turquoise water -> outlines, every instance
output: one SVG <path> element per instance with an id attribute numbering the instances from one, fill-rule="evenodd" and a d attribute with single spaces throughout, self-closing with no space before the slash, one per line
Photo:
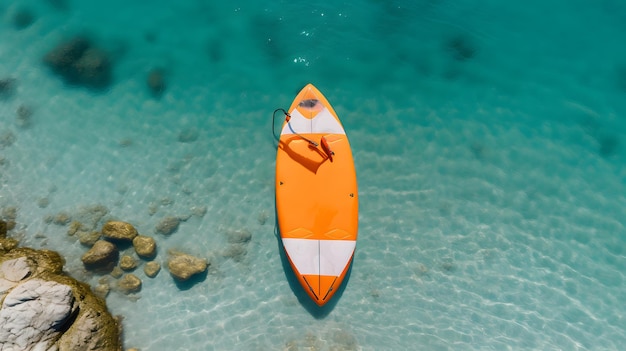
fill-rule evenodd
<path id="1" fill-rule="evenodd" d="M 124 314 L 125 346 L 149 350 L 500 350 L 505 349 L 620 350 L 626 343 L 626 166 L 626 5 L 621 1 L 529 1 L 517 4 L 500 1 L 330 1 L 320 4 L 301 1 L 262 3 L 250 1 L 133 1 L 26 0 L 0 3 L 0 78 L 15 78 L 13 90 L 0 96 L 0 208 L 17 207 L 17 227 L 13 233 L 26 245 L 55 249 L 66 255 L 68 272 L 95 285 L 99 279 L 83 272 L 80 257 L 85 250 L 66 229 L 45 219 L 62 212 L 82 221 L 89 206 L 102 205 L 109 209 L 108 217 L 130 221 L 143 233 L 157 238 L 160 263 L 165 261 L 168 249 L 177 249 L 211 259 L 212 267 L 206 278 L 181 290 L 164 269 L 155 279 L 145 278 L 138 300 L 112 291 L 107 300 L 114 314 Z M 326 95 L 344 122 L 354 151 L 360 191 L 360 234 L 350 279 L 343 292 L 328 309 L 317 311 L 293 282 L 282 260 L 274 231 L 273 185 L 275 148 L 270 130 L 272 110 L 288 106 L 297 91 L 310 81 Z M 113 85 L 102 91 L 67 85 L 42 64 L 42 56 L 60 41 L 84 33 L 112 56 Z M 192 215 L 171 237 L 154 234 L 155 225 L 165 216 L 193 214 L 206 207 L 206 215 Z M 227 234 L 240 229 L 253 233 L 245 255 L 229 258 Z M 161 99 L 154 98 L 145 86 L 151 68 L 162 68 L 168 85 Z M 33 110 L 30 126 L 19 125 L 15 112 L 21 104 Z M 34 20 L 22 29 L 15 26 L 15 14 L 27 9 Z M 195 142 L 179 142 L 180 133 L 197 133 Z"/>

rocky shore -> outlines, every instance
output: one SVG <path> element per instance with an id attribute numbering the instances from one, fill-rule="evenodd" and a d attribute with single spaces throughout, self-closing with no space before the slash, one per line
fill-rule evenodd
<path id="1" fill-rule="evenodd" d="M 81 237 L 81 233 L 91 233 L 94 242 L 80 242 L 89 247 L 81 258 L 86 270 L 102 275 L 99 285 L 92 288 L 87 284 L 72 278 L 63 271 L 65 260 L 56 251 L 19 247 L 19 241 L 7 235 L 16 225 L 11 211 L 4 211 L 0 223 L 0 351 L 31 350 L 122 350 L 121 323 L 108 312 L 105 299 L 112 288 L 126 295 L 133 295 L 141 291 L 142 280 L 132 272 L 141 264 L 147 277 L 155 278 L 162 266 L 154 259 L 157 255 L 157 244 L 154 238 L 139 234 L 133 225 L 127 222 L 110 220 L 104 223 L 99 231 L 94 228 L 107 211 L 99 207 L 97 219 L 92 223 L 64 220 L 63 224 L 69 226 L 68 234 Z M 184 283 L 192 277 L 206 272 L 212 262 L 175 250 L 168 250 L 167 266 L 172 277 L 178 283 Z M 120 246 L 130 246 L 129 250 L 120 251 Z"/>
<path id="2" fill-rule="evenodd" d="M 37 250 L 17 246 L 17 242 L 0 232 L 0 341 L 0 351 L 29 350 L 57 350 L 62 351 L 77 350 L 122 351 L 121 328 L 119 321 L 109 313 L 105 301 L 93 293 L 88 285 L 78 281 L 63 272 L 64 259 L 57 253 L 49 250 Z"/>

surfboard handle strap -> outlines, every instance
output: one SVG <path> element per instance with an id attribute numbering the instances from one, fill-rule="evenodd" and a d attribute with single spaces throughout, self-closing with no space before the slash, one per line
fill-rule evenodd
<path id="1" fill-rule="evenodd" d="M 298 133 L 294 131 L 290 124 L 291 115 L 288 112 L 281 108 L 277 108 L 279 109 L 274 110 L 273 114 L 272 129 L 273 135 L 276 140 L 279 141 L 279 137 L 276 135 L 274 127 L 275 125 L 275 121 L 276 113 L 279 111 L 283 112 L 285 116 L 285 120 L 294 134 L 306 141 L 311 145 L 317 148 L 318 147 L 318 143 L 305 137 Z"/>
<path id="2" fill-rule="evenodd" d="M 280 111 L 284 114 L 286 119 L 289 118 L 290 118 L 290 114 L 288 112 L 281 108 L 277 108 L 279 109 L 274 110 L 273 114 L 272 123 L 272 132 L 274 137 L 276 141 L 279 141 L 280 138 L 277 135 L 275 131 L 275 125 L 276 113 Z"/>

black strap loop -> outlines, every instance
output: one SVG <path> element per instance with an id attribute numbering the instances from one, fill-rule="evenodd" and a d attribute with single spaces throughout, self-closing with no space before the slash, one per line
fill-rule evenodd
<path id="1" fill-rule="evenodd" d="M 272 125 L 272 131 L 274 138 L 279 142 L 280 138 L 275 132 L 275 117 L 277 112 L 280 111 L 285 115 L 285 119 L 291 130 L 294 134 L 303 139 L 313 146 L 314 147 L 318 147 L 318 143 L 315 142 L 301 135 L 294 130 L 290 124 L 291 115 L 288 112 L 281 108 L 277 108 L 279 109 L 274 110 L 273 114 Z"/>
<path id="2" fill-rule="evenodd" d="M 275 130 L 275 117 L 277 112 L 279 111 L 283 112 L 284 115 L 287 120 L 291 118 L 290 114 L 288 112 L 281 108 L 277 108 L 279 109 L 274 110 L 273 114 L 272 125 L 272 131 L 273 135 L 277 142 L 278 140 L 279 142 L 280 137 L 276 135 Z"/>

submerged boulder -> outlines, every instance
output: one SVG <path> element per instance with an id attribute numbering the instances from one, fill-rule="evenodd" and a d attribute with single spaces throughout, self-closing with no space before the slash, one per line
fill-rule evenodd
<path id="1" fill-rule="evenodd" d="M 126 271 L 130 271 L 134 270 L 137 266 L 138 264 L 136 260 L 131 256 L 127 255 L 123 255 L 120 259 L 120 263 L 119 265 L 122 270 Z"/>
<path id="2" fill-rule="evenodd" d="M 22 104 L 17 108 L 16 113 L 16 117 L 15 121 L 17 126 L 20 128 L 24 129 L 29 128 L 32 124 L 32 119 L 33 111 L 31 107 L 27 105 L 23 104 Z"/>
<path id="3" fill-rule="evenodd" d="M 119 254 L 117 247 L 113 244 L 104 240 L 98 240 L 82 257 L 81 259 L 86 268 L 99 270 L 112 268 L 117 261 Z"/>
<path id="4" fill-rule="evenodd" d="M 208 264 L 206 259 L 199 258 L 182 252 L 170 252 L 170 257 L 168 261 L 168 268 L 172 276 L 178 281 L 186 281 L 192 276 L 199 273 L 205 272 L 208 268 Z"/>
<path id="5" fill-rule="evenodd" d="M 7 234 L 8 230 L 8 226 L 7 222 L 1 219 L 0 220 L 0 238 L 5 238 Z"/>
<path id="6" fill-rule="evenodd" d="M 44 63 L 63 79 L 66 83 L 100 89 L 106 88 L 111 84 L 112 70 L 111 60 L 105 52 L 96 47 L 89 39 L 79 36 L 61 43 L 46 54 L 44 58 Z"/>
<path id="7" fill-rule="evenodd" d="M 123 276 L 118 282 L 118 287 L 122 293 L 127 294 L 138 292 L 141 290 L 142 283 L 140 279 L 135 275 L 130 273 Z"/>
<path id="8" fill-rule="evenodd" d="M 108 221 L 102 228 L 102 233 L 105 238 L 115 240 L 128 241 L 132 241 L 138 234 L 137 230 L 130 223 L 119 221 Z"/>
<path id="9" fill-rule="evenodd" d="M 252 235 L 249 231 L 244 229 L 245 230 L 237 230 L 229 231 L 227 234 L 227 241 L 232 244 L 239 244 L 248 243 L 251 239 Z"/>
<path id="10" fill-rule="evenodd" d="M 179 217 L 172 216 L 168 216 L 164 218 L 157 224 L 155 231 L 160 234 L 169 235 L 177 231 L 181 221 Z"/>
<path id="11" fill-rule="evenodd" d="M 132 243 L 136 253 L 141 257 L 146 258 L 153 258 L 156 254 L 156 243 L 153 238 L 148 236 L 138 235 L 133 239 Z"/>
<path id="12" fill-rule="evenodd" d="M 148 74 L 147 81 L 147 85 L 153 97 L 160 98 L 163 94 L 166 88 L 166 84 L 163 70 L 156 68 L 151 70 Z"/>
<path id="13" fill-rule="evenodd" d="M 6 97 L 10 96 L 15 92 L 16 86 L 16 80 L 13 78 L 7 77 L 9 78 L 0 78 L 0 97 Z"/>
<path id="14" fill-rule="evenodd" d="M 148 277 L 153 278 L 158 274 L 161 268 L 161 266 L 158 262 L 154 261 L 150 261 L 145 264 L 144 268 L 144 272 Z"/>
<path id="15" fill-rule="evenodd" d="M 86 246 L 91 247 L 100 239 L 101 235 L 101 233 L 96 231 L 82 231 L 82 230 L 77 232 L 78 239 L 81 244 Z"/>

